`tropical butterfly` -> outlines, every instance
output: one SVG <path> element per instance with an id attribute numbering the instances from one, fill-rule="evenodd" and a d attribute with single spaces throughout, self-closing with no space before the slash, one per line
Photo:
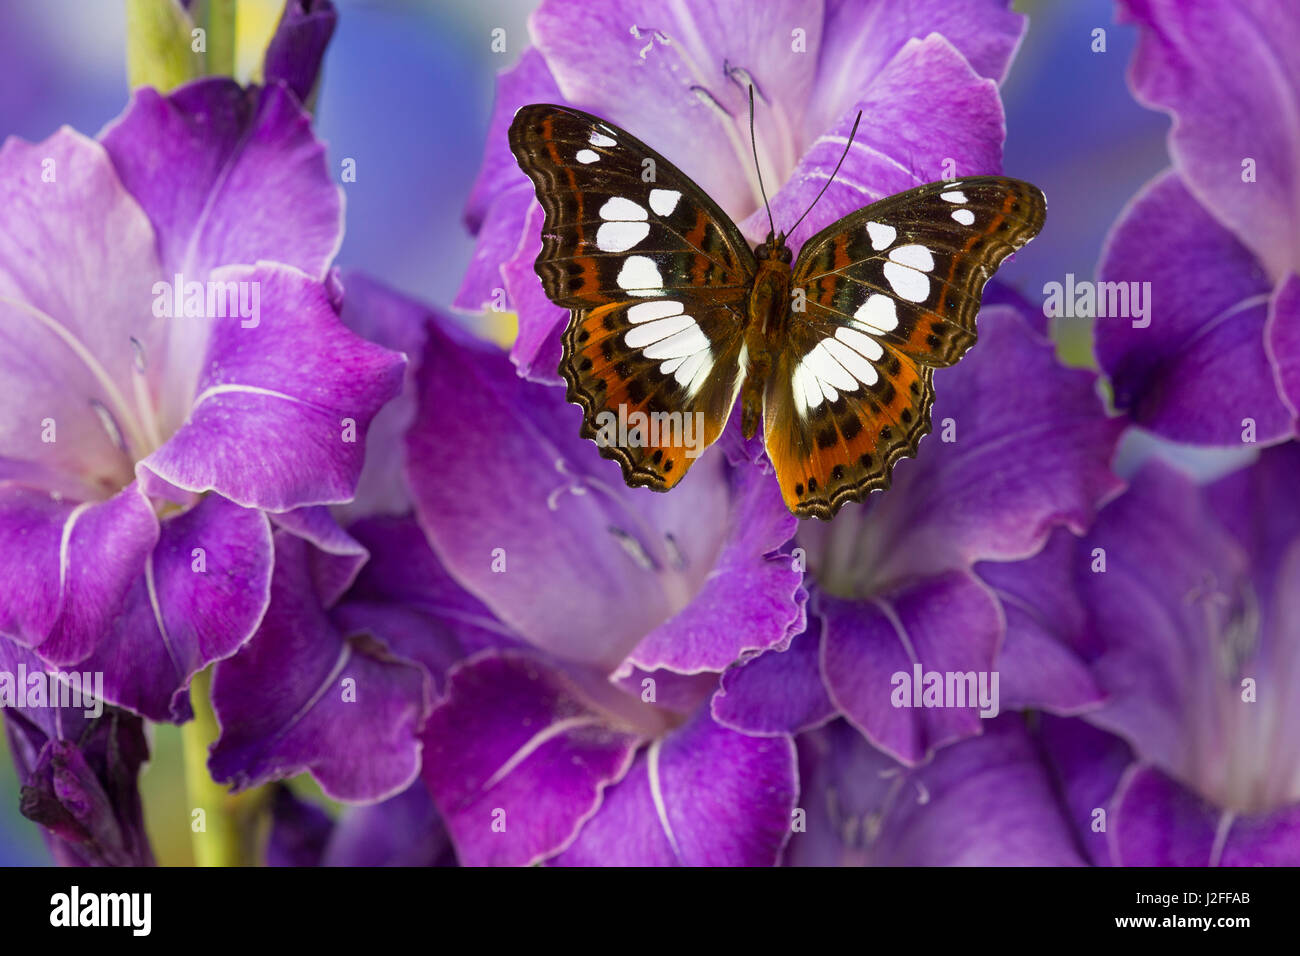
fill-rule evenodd
<path id="1" fill-rule="evenodd" d="M 536 270 L 551 302 L 571 311 L 559 370 L 567 384 L 567 399 L 584 409 L 582 433 L 621 465 L 626 483 L 666 492 L 680 481 L 700 449 L 718 439 L 739 396 L 744 437 L 752 438 L 762 417 L 766 448 L 787 506 L 796 516 L 829 519 L 844 505 L 890 485 L 891 470 L 929 431 L 933 368 L 953 365 L 974 342 L 982 289 L 1001 261 L 1036 235 L 1045 220 L 1046 199 L 1034 185 L 1010 178 L 982 176 L 930 183 L 876 202 L 830 225 L 805 242 L 796 261 L 774 224 L 765 241 L 753 251 L 738 228 L 706 193 L 664 158 L 619 127 L 571 107 L 540 104 L 521 107 L 510 126 L 509 143 L 546 213 Z M 673 426 L 679 420 L 701 424 L 693 445 L 672 428 L 646 428 L 647 420 Z M 616 431 L 605 427 L 616 415 L 638 427 Z"/>

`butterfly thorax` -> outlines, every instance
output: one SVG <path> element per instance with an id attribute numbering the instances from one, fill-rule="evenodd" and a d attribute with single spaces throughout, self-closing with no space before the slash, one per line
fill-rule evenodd
<path id="1" fill-rule="evenodd" d="M 744 332 L 749 365 L 742 391 L 742 430 L 746 439 L 752 438 L 756 432 L 761 414 L 764 390 L 771 370 L 772 358 L 781 347 L 787 331 L 792 275 L 792 250 L 784 243 L 784 234 L 770 235 L 754 250 L 758 266 L 747 305 L 747 321 Z"/>

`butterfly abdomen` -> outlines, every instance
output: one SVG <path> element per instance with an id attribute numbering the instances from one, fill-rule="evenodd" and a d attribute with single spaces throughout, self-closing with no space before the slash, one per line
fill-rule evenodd
<path id="1" fill-rule="evenodd" d="M 750 367 L 742 390 L 742 431 L 747 440 L 756 433 L 762 409 L 763 394 L 772 365 L 772 356 L 780 347 L 787 329 L 791 295 L 792 272 L 789 262 L 777 257 L 759 257 L 757 271 L 747 305 L 747 320 L 744 332 Z"/>

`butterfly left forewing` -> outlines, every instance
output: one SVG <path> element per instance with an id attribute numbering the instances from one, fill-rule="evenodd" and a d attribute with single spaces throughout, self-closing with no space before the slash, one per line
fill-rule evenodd
<path id="1" fill-rule="evenodd" d="M 742 322 L 755 267 L 752 252 L 733 222 L 687 177 L 653 150 L 612 124 L 569 107 L 532 104 L 518 111 L 510 129 L 510 145 L 522 169 L 532 180 L 545 215 L 536 269 L 550 301 L 571 311 L 560 370 L 568 385 L 568 399 L 584 408 L 583 435 L 596 441 L 603 456 L 618 460 L 629 483 L 666 491 L 678 482 L 699 452 L 721 433 L 743 375 Z"/>
<path id="2" fill-rule="evenodd" d="M 1043 194 L 1029 183 L 1001 177 L 972 177 L 957 181 L 928 184 L 876 203 L 828 227 L 804 244 L 794 268 L 793 287 L 803 290 L 804 311 L 792 310 L 787 340 L 765 391 L 765 440 L 787 504 L 799 516 L 831 517 L 843 505 L 889 485 L 891 469 L 898 459 L 913 455 L 921 437 L 929 431 L 932 368 L 953 365 L 976 340 L 976 321 L 983 287 L 1000 263 L 1039 232 L 1046 216 Z"/>

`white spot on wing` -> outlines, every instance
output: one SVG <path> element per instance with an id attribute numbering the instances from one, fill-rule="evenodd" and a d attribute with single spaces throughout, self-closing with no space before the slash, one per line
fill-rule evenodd
<path id="1" fill-rule="evenodd" d="M 598 154 L 592 150 L 588 149 L 581 149 L 576 155 L 576 160 L 581 163 L 585 164 L 589 164 L 597 162 L 599 158 Z"/>
<path id="2" fill-rule="evenodd" d="M 968 209 L 959 209 L 953 211 L 951 215 L 954 220 L 963 225 L 969 226 L 973 224 L 975 220 L 974 213 Z"/>
<path id="3" fill-rule="evenodd" d="M 699 392 L 712 370 L 711 349 L 706 348 L 690 355 L 676 370 L 674 376 L 678 383 L 686 387 L 688 394 L 692 396 Z"/>
<path id="4" fill-rule="evenodd" d="M 663 280 L 656 263 L 648 257 L 633 255 L 626 259 L 617 277 L 619 287 L 635 295 L 657 295 L 662 292 Z"/>
<path id="5" fill-rule="evenodd" d="M 913 268 L 890 261 L 885 263 L 883 268 L 884 274 L 894 291 L 899 297 L 914 302 L 922 302 L 928 297 L 930 289 L 929 277 Z"/>
<path id="6" fill-rule="evenodd" d="M 652 344 L 678 332 L 695 326 L 695 320 L 690 315 L 675 315 L 637 326 L 626 333 L 624 341 L 629 348 L 639 349 Z"/>
<path id="7" fill-rule="evenodd" d="M 597 231 L 596 244 L 600 251 L 613 253 L 624 252 L 634 247 L 649 235 L 650 225 L 646 222 L 615 221 L 602 223 Z"/>
<path id="8" fill-rule="evenodd" d="M 709 348 L 709 340 L 692 320 L 691 326 L 647 347 L 643 353 L 648 359 L 670 359 L 692 354 Z"/>
<path id="9" fill-rule="evenodd" d="M 868 385 L 872 385 L 877 381 L 878 375 L 874 367 L 859 353 L 836 339 L 826 339 L 819 346 L 824 349 L 855 379 L 859 382 Z"/>
<path id="10" fill-rule="evenodd" d="M 599 147 L 610 147 L 616 145 L 616 141 L 612 138 L 594 130 L 590 135 L 589 140 L 590 144 Z"/>
<path id="11" fill-rule="evenodd" d="M 876 222 L 867 222 L 866 227 L 873 250 L 882 251 L 892 244 L 896 238 L 897 232 L 894 227 Z"/>
<path id="12" fill-rule="evenodd" d="M 857 389 L 859 382 L 844 366 L 839 363 L 827 346 L 827 341 L 821 341 L 804 358 L 803 363 L 818 379 L 824 385 L 829 384 L 839 391 L 851 392 Z"/>
<path id="13" fill-rule="evenodd" d="M 649 197 L 649 203 L 651 208 L 657 215 L 666 217 L 672 213 L 681 197 L 681 193 L 677 191 L 656 188 L 651 190 Z"/>
<path id="14" fill-rule="evenodd" d="M 637 324 L 681 313 L 684 309 L 683 304 L 672 300 L 655 301 L 639 303 L 628 308 L 627 317 L 631 323 Z"/>
<path id="15" fill-rule="evenodd" d="M 818 407 L 823 400 L 824 396 L 815 376 L 801 363 L 793 377 L 793 386 L 802 393 L 804 410 Z"/>
<path id="16" fill-rule="evenodd" d="M 894 262 L 916 269 L 927 272 L 931 271 L 934 267 L 934 260 L 930 250 L 920 244 L 911 244 L 898 247 L 889 253 L 889 258 Z"/>
<path id="17" fill-rule="evenodd" d="M 645 209 L 634 201 L 621 197 L 611 197 L 602 206 L 599 211 L 600 218 L 607 221 L 631 221 L 646 220 L 648 215 Z"/>
<path id="18" fill-rule="evenodd" d="M 963 192 L 956 190 L 940 193 L 940 198 L 951 203 L 967 203 L 967 198 Z"/>
<path id="19" fill-rule="evenodd" d="M 871 361 L 878 361 L 883 356 L 883 347 L 872 337 L 856 329 L 846 327 L 842 327 L 836 330 L 836 339 Z M 864 381 L 862 376 L 857 376 Z"/>
<path id="20" fill-rule="evenodd" d="M 890 332 L 898 326 L 897 307 L 893 299 L 885 295 L 877 293 L 871 295 L 855 312 L 854 319 L 859 322 L 871 327 L 868 331 Z"/>

